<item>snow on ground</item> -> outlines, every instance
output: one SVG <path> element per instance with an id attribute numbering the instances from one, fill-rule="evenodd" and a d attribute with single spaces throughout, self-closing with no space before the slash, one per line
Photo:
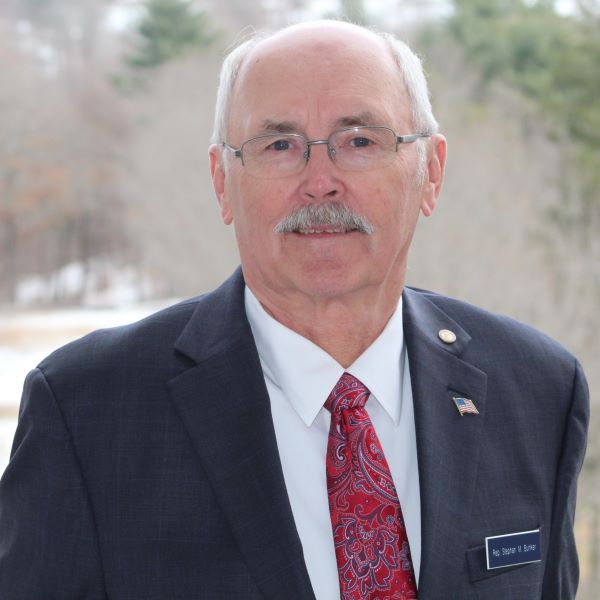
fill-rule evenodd
<path id="1" fill-rule="evenodd" d="M 140 302 L 143 298 L 156 297 L 159 292 L 155 284 L 132 268 L 117 268 L 109 261 L 96 258 L 89 261 L 85 264 L 78 262 L 68 264 L 53 272 L 43 275 L 31 275 L 21 278 L 17 286 L 15 303 L 17 307 L 24 307 L 72 301 L 76 299 L 77 303 L 85 307 L 120 306 L 128 306 Z"/>
<path id="2" fill-rule="evenodd" d="M 13 310 L 0 313 L 0 475 L 3 471 L 8 461 L 17 420 L 18 408 L 24 379 L 28 372 L 54 349 L 95 329 L 115 326 L 136 321 L 175 301 L 175 299 L 161 302 L 102 309 L 86 308 L 79 308 L 48 310 Z"/>

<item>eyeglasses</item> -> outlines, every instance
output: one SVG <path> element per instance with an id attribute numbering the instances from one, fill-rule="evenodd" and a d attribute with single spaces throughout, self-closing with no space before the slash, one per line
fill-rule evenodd
<path id="1" fill-rule="evenodd" d="M 312 145 L 327 145 L 327 151 L 330 158 L 340 169 L 348 171 L 364 171 L 382 168 L 392 162 L 400 144 L 411 143 L 420 138 L 431 137 L 429 133 L 420 133 L 404 135 L 397 135 L 392 129 L 382 126 L 358 126 L 334 131 L 328 139 L 308 140 L 304 135 L 296 133 L 282 134 L 265 134 L 246 140 L 238 149 L 222 141 L 222 147 L 233 152 L 236 157 L 240 158 L 245 169 L 255 178 L 270 179 L 280 178 L 300 173 L 309 160 Z"/>

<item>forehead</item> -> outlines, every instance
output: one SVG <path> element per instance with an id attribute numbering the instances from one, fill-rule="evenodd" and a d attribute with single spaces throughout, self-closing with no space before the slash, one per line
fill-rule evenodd
<path id="1" fill-rule="evenodd" d="M 272 37 L 260 43 L 245 57 L 236 81 L 231 100 L 229 133 L 245 136 L 260 132 L 264 123 L 289 122 L 298 123 L 300 129 L 313 126 L 321 128 L 330 127 L 345 120 L 351 121 L 356 116 L 371 115 L 373 123 L 395 125 L 410 113 L 408 97 L 399 69 L 383 40 L 368 31 L 340 24 L 341 26 L 301 27 Z"/>

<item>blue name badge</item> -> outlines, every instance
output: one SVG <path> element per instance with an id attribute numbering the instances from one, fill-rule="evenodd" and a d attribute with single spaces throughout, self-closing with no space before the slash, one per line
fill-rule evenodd
<path id="1" fill-rule="evenodd" d="M 487 570 L 541 561 L 541 542 L 540 529 L 503 535 L 488 537 L 485 538 L 487 564 Z"/>

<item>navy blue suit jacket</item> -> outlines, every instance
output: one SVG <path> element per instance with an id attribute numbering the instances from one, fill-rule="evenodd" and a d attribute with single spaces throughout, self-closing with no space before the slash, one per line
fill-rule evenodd
<path id="1" fill-rule="evenodd" d="M 11 461 L 0 483 L 0 597 L 4 600 L 306 600 L 314 598 L 283 479 L 266 388 L 243 302 L 244 281 L 239 271 L 215 292 L 179 304 L 132 325 L 96 332 L 53 353 L 26 380 Z M 413 389 L 422 511 L 422 553 L 419 586 L 419 600 L 566 600 L 574 598 L 579 573 L 573 535 L 576 481 L 583 459 L 588 419 L 587 388 L 578 362 L 555 342 L 526 326 L 438 295 L 407 288 L 404 293 L 404 327 Z M 488 571 L 485 564 L 484 537 L 541 528 L 542 560 L 537 563 Z M 472 399 L 481 414 L 460 416 L 451 398 L 458 395 Z M 455 344 L 445 344 L 438 338 L 439 329 L 450 329 L 458 335 Z"/>

